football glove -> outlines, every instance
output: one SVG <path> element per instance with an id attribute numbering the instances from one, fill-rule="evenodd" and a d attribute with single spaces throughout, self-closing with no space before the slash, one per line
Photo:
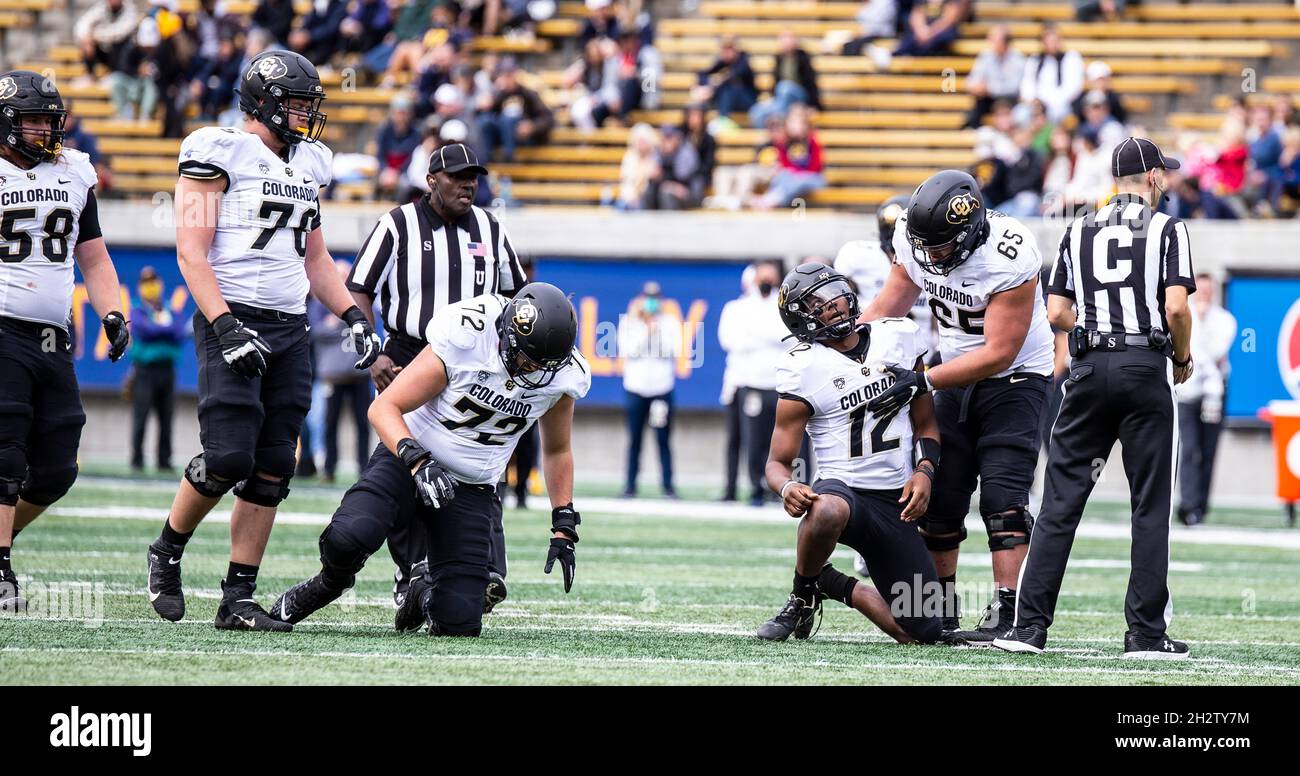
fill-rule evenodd
<path id="1" fill-rule="evenodd" d="M 563 578 L 565 594 L 570 592 L 574 580 L 576 565 L 576 559 L 574 542 L 568 538 L 552 537 L 544 570 L 545 574 L 550 574 L 556 561 L 560 562 Z"/>
<path id="2" fill-rule="evenodd" d="M 124 354 L 130 342 L 130 337 L 128 325 L 122 313 L 117 311 L 110 311 L 102 320 L 105 335 L 110 344 L 109 357 L 111 362 L 117 362 Z"/>
<path id="3" fill-rule="evenodd" d="M 924 372 L 920 372 L 893 365 L 885 368 L 895 376 L 895 382 L 887 389 L 867 404 L 867 408 L 876 418 L 896 414 L 913 401 L 931 390 L 931 386 Z"/>
<path id="4" fill-rule="evenodd" d="M 354 305 L 342 315 L 342 320 L 347 324 L 350 333 L 353 351 L 360 356 L 353 366 L 359 370 L 368 369 L 379 356 L 381 348 L 381 342 L 373 327 L 359 307 Z"/>
<path id="5" fill-rule="evenodd" d="M 434 460 L 430 452 L 413 439 L 407 438 L 400 441 L 398 445 L 398 454 L 409 469 L 413 469 L 413 476 L 418 494 L 425 505 L 437 509 L 447 505 L 455 496 L 455 481 L 441 465 Z"/>
<path id="6" fill-rule="evenodd" d="M 224 360 L 235 373 L 246 378 L 260 377 L 267 369 L 267 357 L 271 352 L 271 348 L 255 330 L 245 327 L 243 323 L 228 312 L 218 317 L 211 325 L 218 336 Z"/>

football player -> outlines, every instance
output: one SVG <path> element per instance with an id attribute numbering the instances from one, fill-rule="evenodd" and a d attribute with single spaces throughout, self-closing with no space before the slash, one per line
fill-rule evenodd
<path id="1" fill-rule="evenodd" d="M 823 598 L 833 598 L 859 611 L 898 642 L 936 642 L 941 638 L 940 599 L 918 611 L 914 604 L 927 594 L 941 598 L 933 563 L 913 522 L 925 513 L 940 454 L 932 401 L 927 397 L 878 419 L 868 416 L 868 402 L 895 381 L 891 372 L 922 368 L 923 349 L 917 324 L 904 318 L 886 318 L 858 325 L 858 300 L 846 278 L 821 264 L 807 263 L 788 273 L 777 297 L 782 319 L 798 342 L 778 363 L 780 399 L 766 472 L 768 485 L 779 494 L 789 515 L 800 519 L 793 590 L 781 612 L 758 628 L 758 638 L 778 641 L 809 638 Z M 838 542 L 852 548 L 864 558 L 875 590 L 836 570 L 827 561 Z M 818 465 L 818 480 L 810 486 L 795 479 L 795 461 L 806 430 Z"/>
<path id="2" fill-rule="evenodd" d="M 901 372 L 896 383 L 867 406 L 876 417 L 888 417 L 907 404 L 933 392 L 945 463 L 934 483 L 933 499 L 920 526 L 949 599 L 945 606 L 945 630 L 959 629 L 956 589 L 956 571 L 960 542 L 966 537 L 965 518 L 977 481 L 980 489 L 979 508 L 987 530 L 997 591 L 974 632 L 962 632 L 966 642 L 986 644 L 1009 627 L 1014 614 L 1018 573 L 1026 553 L 1033 521 L 1027 506 L 1037 457 L 1038 422 L 1053 369 L 1053 338 L 1037 283 L 1042 261 L 1033 235 L 1016 219 L 986 210 L 975 180 L 965 172 L 947 169 L 927 179 L 913 194 L 907 212 L 900 217 L 893 241 L 898 260 L 879 296 L 867 307 L 862 320 L 906 313 L 923 290 L 939 326 L 942 363 L 928 370 Z"/>
<path id="3" fill-rule="evenodd" d="M 67 111 L 53 81 L 32 71 L 12 71 L 0 75 L 0 612 L 25 611 L 26 604 L 11 566 L 12 538 L 67 492 L 77 477 L 77 452 L 85 418 L 75 372 L 69 331 L 75 278 L 72 257 L 83 273 L 90 303 L 102 320 L 110 361 L 119 361 L 129 344 L 128 324 L 121 312 L 119 282 L 101 232 L 94 189 L 98 175 L 84 152 L 61 148 Z"/>
<path id="4" fill-rule="evenodd" d="M 289 493 L 288 483 L 295 470 L 298 435 L 310 405 L 312 373 L 305 303 L 309 292 L 346 323 L 346 338 L 339 344 L 357 353 L 356 369 L 366 370 L 378 355 L 380 342 L 363 312 L 354 304 L 323 241 L 318 192 L 331 181 L 331 152 L 319 139 L 326 119 L 320 108 L 325 96 L 316 68 L 304 56 L 272 49 L 253 58 L 239 81 L 239 105 L 244 114 L 242 128 L 203 128 L 191 134 L 181 145 L 176 200 L 178 263 L 198 308 L 193 324 L 199 367 L 199 417 L 202 452 L 189 463 L 159 538 L 149 547 L 147 592 L 154 610 L 166 620 L 179 621 L 185 612 L 180 563 L 186 543 L 201 520 L 233 488 L 236 498 L 231 519 L 232 553 L 214 625 L 224 629 L 285 631 L 292 626 L 267 615 L 253 597 L 259 567 L 279 504 Z"/>
<path id="5" fill-rule="evenodd" d="M 588 393 L 592 375 L 583 357 L 573 349 L 577 334 L 576 314 L 566 295 L 553 285 L 535 282 L 522 287 L 512 299 L 490 293 L 444 307 L 429 322 L 426 347 L 373 402 L 368 416 L 388 451 L 373 458 L 355 491 L 366 509 L 338 510 L 320 539 L 321 572 L 284 592 L 271 608 L 272 614 L 294 624 L 340 597 L 353 583 L 368 556 L 379 549 L 390 532 L 405 491 L 413 490 L 423 506 L 416 517 L 429 533 L 428 571 L 414 578 L 394 621 L 398 631 L 414 630 L 427 623 L 431 635 L 479 636 L 490 577 L 489 571 L 503 504 L 495 491 L 521 435 L 536 422 L 540 428 L 543 472 L 552 506 L 552 532 L 545 572 L 560 562 L 566 594 L 573 584 L 580 517 L 572 505 L 573 463 L 570 439 L 574 402 Z"/>

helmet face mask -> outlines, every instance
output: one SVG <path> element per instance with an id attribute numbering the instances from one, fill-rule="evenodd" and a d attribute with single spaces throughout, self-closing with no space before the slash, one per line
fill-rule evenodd
<path id="1" fill-rule="evenodd" d="M 782 284 L 778 304 L 783 321 L 794 337 L 804 342 L 840 341 L 854 332 L 860 311 L 857 295 L 846 278 L 830 269 L 819 265 L 805 264 L 793 271 Z"/>

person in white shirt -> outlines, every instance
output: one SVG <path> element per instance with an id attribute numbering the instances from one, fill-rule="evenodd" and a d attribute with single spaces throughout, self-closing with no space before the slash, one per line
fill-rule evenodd
<path id="1" fill-rule="evenodd" d="M 1216 280 L 1208 273 L 1197 274 L 1197 292 L 1191 299 L 1194 318 L 1191 339 L 1191 353 L 1197 367 L 1191 378 L 1175 387 L 1178 411 L 1180 451 L 1178 476 L 1180 493 L 1177 515 L 1180 522 L 1189 526 L 1203 522 L 1208 511 L 1208 499 L 1219 435 L 1222 427 L 1224 394 L 1229 368 L 1228 357 L 1235 341 L 1238 326 L 1235 317 L 1216 302 Z"/>
<path id="2" fill-rule="evenodd" d="M 1043 101 L 1050 122 L 1057 123 L 1071 113 L 1074 100 L 1083 92 L 1085 68 L 1082 56 L 1076 51 L 1063 51 L 1060 33 L 1051 23 L 1045 24 L 1041 35 L 1043 50 L 1041 54 L 1030 59 L 1025 69 L 1020 91 L 1021 102 Z"/>
<path id="3" fill-rule="evenodd" d="M 776 304 L 776 291 L 782 275 L 776 265 L 765 262 L 757 265 L 755 273 L 756 292 L 737 301 L 731 315 L 719 324 L 719 338 L 735 367 L 736 400 L 740 404 L 743 443 L 746 449 L 747 469 L 752 489 L 750 503 L 756 507 L 767 501 L 764 470 L 773 429 L 778 398 L 775 365 L 787 349 L 784 340 L 789 334 L 779 315 Z"/>
<path id="4" fill-rule="evenodd" d="M 642 294 L 633 300 L 619 327 L 619 352 L 623 360 L 623 383 L 625 391 L 629 442 L 624 497 L 635 497 L 643 436 L 647 423 L 654 431 L 659 454 L 663 495 L 675 499 L 670 433 L 673 415 L 676 362 L 682 341 L 680 320 L 665 311 L 660 283 L 648 280 Z"/>
<path id="5" fill-rule="evenodd" d="M 735 501 L 737 497 L 737 485 L 742 438 L 740 404 L 737 400 L 736 374 L 739 370 L 739 358 L 734 358 L 731 353 L 732 343 L 725 337 L 740 330 L 734 323 L 735 317 L 742 308 L 740 302 L 755 291 L 755 265 L 747 265 L 741 275 L 741 296 L 726 303 L 721 310 L 718 334 L 721 346 L 726 353 L 722 386 L 719 401 L 725 408 L 725 483 L 722 501 Z"/>

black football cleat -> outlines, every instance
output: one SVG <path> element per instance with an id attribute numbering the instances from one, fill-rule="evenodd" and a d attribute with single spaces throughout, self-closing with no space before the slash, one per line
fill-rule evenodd
<path id="1" fill-rule="evenodd" d="M 429 562 L 425 559 L 413 564 L 405 573 L 401 567 L 395 568 L 394 575 L 394 584 L 393 595 L 395 606 L 401 608 L 406 598 L 412 579 L 416 578 L 427 572 Z"/>
<path id="2" fill-rule="evenodd" d="M 819 621 L 822 609 L 820 597 L 814 597 L 814 603 L 810 605 L 802 599 L 791 593 L 785 605 L 777 615 L 759 627 L 756 634 L 758 638 L 771 641 L 785 641 L 792 635 L 798 640 L 806 640 L 813 635 L 815 622 Z"/>
<path id="3" fill-rule="evenodd" d="M 228 589 L 224 580 L 222 584 L 223 597 L 216 614 L 215 625 L 217 629 L 281 632 L 293 631 L 293 624 L 274 618 L 261 607 L 252 596 L 255 590 L 255 585 L 243 585 Z"/>
<path id="4" fill-rule="evenodd" d="M 1191 656 L 1187 643 L 1173 640 L 1164 635 L 1152 638 L 1143 636 L 1129 631 L 1125 636 L 1123 658 L 1128 659 L 1157 660 L 1178 660 L 1187 659 Z"/>
<path id="5" fill-rule="evenodd" d="M 181 569 L 180 565 L 183 549 L 160 539 L 151 544 L 148 551 L 148 575 L 147 592 L 152 606 L 158 615 L 164 619 L 174 622 L 181 621 L 185 612 L 185 603 L 181 579 Z"/>
<path id="6" fill-rule="evenodd" d="M 410 632 L 422 628 L 426 623 L 427 619 L 426 612 L 428 603 L 433 591 L 433 585 L 427 573 L 421 573 L 417 576 L 413 576 L 410 581 L 409 589 L 395 615 L 394 626 L 398 632 Z"/>
<path id="7" fill-rule="evenodd" d="M 492 612 L 495 606 L 506 600 L 508 593 L 504 577 L 495 572 L 489 572 L 489 581 L 484 596 L 484 604 L 483 613 L 487 614 Z"/>
<path id="8" fill-rule="evenodd" d="M 994 639 L 1010 630 L 1014 624 L 1016 601 L 1016 591 L 1009 588 L 999 587 L 995 597 L 986 607 L 979 623 L 974 631 L 964 633 L 972 645 L 989 646 Z"/>
<path id="9" fill-rule="evenodd" d="M 10 568 L 0 572 L 0 614 L 19 614 L 27 611 L 28 602 L 22 594 L 16 575 Z"/>
<path id="10" fill-rule="evenodd" d="M 290 588 L 280 595 L 273 604 L 269 613 L 272 618 L 295 625 L 339 598 L 351 587 L 351 582 L 340 587 L 332 585 L 327 581 L 322 573 L 318 574 Z"/>
<path id="11" fill-rule="evenodd" d="M 1013 626 L 993 640 L 990 644 L 995 648 L 1013 653 L 1034 654 L 1043 654 L 1047 638 L 1047 631 L 1040 626 L 1034 625 L 1017 626 Z"/>

